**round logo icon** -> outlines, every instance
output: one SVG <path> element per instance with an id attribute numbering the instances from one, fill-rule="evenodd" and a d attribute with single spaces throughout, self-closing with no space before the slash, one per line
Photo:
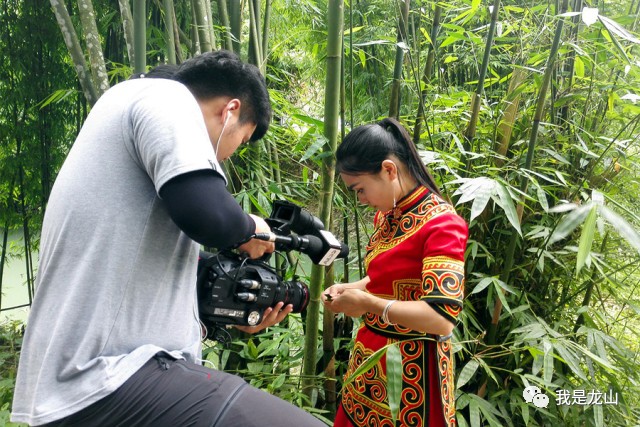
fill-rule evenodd
<path id="1" fill-rule="evenodd" d="M 523 392 L 523 396 L 524 400 L 528 403 L 532 403 L 535 396 L 542 393 L 539 387 L 533 385 L 529 385 L 531 386 L 526 387 Z"/>
<path id="2" fill-rule="evenodd" d="M 538 408 L 547 408 L 547 407 L 549 403 L 549 398 L 547 395 L 539 393 L 540 394 L 536 394 L 533 398 L 533 402 L 532 403 Z"/>

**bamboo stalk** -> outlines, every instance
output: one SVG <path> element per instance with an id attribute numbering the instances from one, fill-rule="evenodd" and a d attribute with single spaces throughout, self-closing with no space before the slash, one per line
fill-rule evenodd
<path id="1" fill-rule="evenodd" d="M 398 0 L 398 6 L 400 10 L 400 15 L 398 19 L 397 42 L 394 69 L 393 78 L 390 97 L 389 116 L 398 119 L 399 115 L 401 82 L 402 78 L 402 70 L 404 58 L 404 50 L 401 44 L 407 45 L 407 37 L 408 17 L 410 4 L 410 0 Z"/>
<path id="2" fill-rule="evenodd" d="M 511 136 L 516 118 L 520 100 L 520 94 L 512 95 L 518 88 L 525 78 L 525 71 L 521 68 L 514 68 L 512 74 L 505 99 L 506 107 L 501 121 L 498 127 L 498 145 L 496 149 L 497 154 L 502 157 L 506 156 L 509 147 Z M 498 167 L 502 166 L 503 162 L 501 158 L 497 157 L 494 162 Z"/>
<path id="3" fill-rule="evenodd" d="M 325 90 L 324 129 L 324 136 L 328 139 L 323 151 L 333 153 L 337 146 L 337 138 L 339 130 L 339 109 L 340 75 L 342 54 L 343 14 L 343 0 L 328 0 L 328 17 L 327 30 L 328 34 L 327 47 L 327 66 Z M 323 289 L 323 282 L 324 268 L 314 264 L 311 271 L 310 292 L 310 301 L 307 308 L 305 348 L 304 349 L 303 384 L 303 391 L 308 397 L 312 396 L 315 386 L 312 379 L 315 374 L 318 333 L 320 300 Z M 324 157 L 321 169 L 322 179 L 322 186 L 320 202 L 320 219 L 329 227 L 333 192 L 335 180 L 335 160 L 333 155 Z"/>
<path id="4" fill-rule="evenodd" d="M 63 38 L 75 67 L 81 87 L 86 99 L 92 107 L 99 97 L 99 92 L 91 78 L 79 40 L 66 7 L 61 0 L 51 0 L 51 4 L 59 26 L 62 32 Z"/>
<path id="5" fill-rule="evenodd" d="M 134 1 L 134 8 L 133 12 L 134 22 L 134 56 L 135 60 L 134 67 L 134 72 L 141 73 L 146 71 L 146 7 L 144 1 Z"/>
<path id="6" fill-rule="evenodd" d="M 209 23 L 207 19 L 205 0 L 193 0 L 192 2 L 195 19 L 195 23 L 200 44 L 200 48 L 201 52 L 210 52 L 212 49 L 211 34 L 209 30 Z"/>
<path id="7" fill-rule="evenodd" d="M 545 70 L 536 105 L 535 113 L 528 146 L 524 169 L 527 170 L 531 169 L 532 162 L 537 139 L 539 126 L 543 116 L 545 103 L 556 58 L 564 25 L 564 18 L 559 18 L 557 24 L 553 41 L 547 62 L 545 66 Z M 499 279 L 506 283 L 508 282 L 514 261 L 516 245 L 518 241 L 518 233 L 512 231 L 505 257 L 505 262 Z M 495 341 L 498 323 L 502 307 L 499 297 L 495 303 L 491 324 L 488 330 L 487 339 L 487 344 L 492 345 Z M 526 176 L 522 175 L 520 179 L 519 188 L 520 194 L 525 194 L 527 189 L 528 181 Z M 518 207 L 519 220 L 521 219 L 524 203 L 524 199 L 521 195 Z M 568 6 L 568 0 L 564 0 L 559 14 L 565 13 Z"/>
<path id="8" fill-rule="evenodd" d="M 135 51 L 133 45 L 134 36 L 133 33 L 133 19 L 129 0 L 118 0 L 120 12 L 122 20 L 124 35 L 125 42 L 129 59 L 130 64 L 135 64 Z"/>
<path id="9" fill-rule="evenodd" d="M 242 4 L 241 0 L 229 0 L 230 31 L 233 37 L 233 50 L 236 54 L 240 55 L 240 51 L 242 20 Z"/>
<path id="10" fill-rule="evenodd" d="M 425 100 L 428 93 L 428 85 L 432 78 L 433 70 L 433 66 L 435 59 L 435 54 L 437 47 L 436 41 L 440 23 L 440 19 L 442 11 L 442 7 L 439 2 L 435 6 L 432 26 L 430 34 L 430 42 L 424 68 L 423 70 L 422 81 L 424 86 L 420 92 L 418 110 L 415 121 L 413 136 L 413 140 L 416 144 L 419 142 L 422 131 L 422 127 L 423 119 L 426 124 L 425 109 Z"/>
<path id="11" fill-rule="evenodd" d="M 486 77 L 498 17 L 500 5 L 500 0 L 494 0 L 489 30 L 487 36 L 482 64 L 479 71 L 478 83 L 475 91 L 472 96 L 471 117 L 463 135 L 464 136 L 463 147 L 465 151 L 462 156 L 465 160 L 467 172 L 471 167 L 471 160 L 466 154 L 473 151 L 473 144 L 476 133 L 476 128 L 478 120 L 482 95 L 484 91 L 484 82 Z"/>
<path id="12" fill-rule="evenodd" d="M 250 23 L 250 33 L 249 56 L 249 62 L 259 67 L 264 75 L 264 71 L 261 66 L 262 62 L 262 49 L 260 45 L 261 39 L 260 40 L 259 17 L 259 6 L 253 0 L 249 0 Z"/>
<path id="13" fill-rule="evenodd" d="M 176 64 L 176 40 L 174 34 L 173 24 L 175 13 L 173 0 L 164 0 L 163 4 L 164 10 L 165 34 L 166 34 L 167 46 L 166 48 L 167 52 L 167 60 L 169 64 Z"/>
<path id="14" fill-rule="evenodd" d="M 225 29 L 223 36 L 225 50 L 233 51 L 233 44 L 231 34 L 230 24 L 229 13 L 227 5 L 227 0 L 218 0 L 218 17 Z"/>
<path id="15" fill-rule="evenodd" d="M 80 19 L 83 29 L 86 46 L 89 56 L 89 64 L 93 80 L 95 83 L 98 95 L 101 96 L 109 87 L 108 77 L 99 34 L 95 19 L 95 14 L 91 0 L 78 0 L 78 8 Z"/>
<path id="16" fill-rule="evenodd" d="M 271 0 L 265 0 L 265 7 L 263 20 L 262 33 L 262 41 L 261 45 L 262 47 L 262 56 L 261 69 L 263 69 L 263 74 L 266 73 L 266 66 L 268 54 L 269 40 L 270 23 L 271 9 Z"/>

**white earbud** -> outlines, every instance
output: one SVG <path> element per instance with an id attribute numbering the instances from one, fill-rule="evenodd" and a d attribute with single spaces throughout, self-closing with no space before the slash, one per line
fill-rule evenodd
<path id="1" fill-rule="evenodd" d="M 226 128 L 228 121 L 230 118 L 232 113 L 231 110 L 228 110 L 219 136 L 214 147 L 214 154 L 217 159 L 217 154 L 220 141 L 223 133 Z"/>

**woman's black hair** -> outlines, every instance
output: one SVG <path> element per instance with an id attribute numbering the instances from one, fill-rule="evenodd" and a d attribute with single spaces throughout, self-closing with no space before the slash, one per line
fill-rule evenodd
<path id="1" fill-rule="evenodd" d="M 379 173 L 382 167 L 382 162 L 393 155 L 406 166 L 410 174 L 421 184 L 437 195 L 441 196 L 440 191 L 427 167 L 423 163 L 407 130 L 396 120 L 392 118 L 386 118 L 375 124 L 362 125 L 352 130 L 344 139 L 338 148 L 336 154 L 336 165 L 338 172 L 352 175 L 373 174 Z"/>

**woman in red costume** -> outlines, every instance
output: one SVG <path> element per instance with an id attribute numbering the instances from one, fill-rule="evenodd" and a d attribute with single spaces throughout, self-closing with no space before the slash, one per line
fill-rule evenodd
<path id="1" fill-rule="evenodd" d="M 325 308 L 354 317 L 363 316 L 350 358 L 346 379 L 375 351 L 396 342 L 402 356 L 402 387 L 399 410 L 395 424 L 389 407 L 385 356 L 377 364 L 348 383 L 341 392 L 341 403 L 334 423 L 334 427 L 430 426 L 428 427 L 455 426 L 453 363 L 450 338 L 458 315 L 462 307 L 464 280 L 464 255 L 468 234 L 467 224 L 442 197 L 432 177 L 422 162 L 408 133 L 396 120 L 388 118 L 376 124 L 360 126 L 347 135 L 337 151 L 337 168 L 348 188 L 356 191 L 359 202 L 377 209 L 374 221 L 375 229 L 367 246 L 365 261 L 367 275 L 361 281 L 333 285 L 322 294 Z"/>

